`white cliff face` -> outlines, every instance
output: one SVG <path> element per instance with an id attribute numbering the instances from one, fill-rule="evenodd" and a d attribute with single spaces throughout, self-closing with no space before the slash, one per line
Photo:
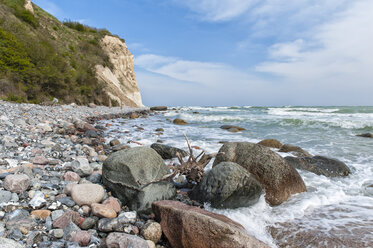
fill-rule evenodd
<path id="1" fill-rule="evenodd" d="M 33 14 L 34 14 L 34 11 L 31 0 L 25 0 L 24 8 L 29 11 Z"/>
<path id="2" fill-rule="evenodd" d="M 129 51 L 125 43 L 116 37 L 106 35 L 101 41 L 100 44 L 109 57 L 110 61 L 113 65 L 113 69 L 100 65 L 96 65 L 96 77 L 105 85 L 104 89 L 111 100 L 117 101 L 122 106 L 139 107 L 143 106 L 140 92 L 138 87 L 134 70 L 134 62 L 133 55 Z"/>

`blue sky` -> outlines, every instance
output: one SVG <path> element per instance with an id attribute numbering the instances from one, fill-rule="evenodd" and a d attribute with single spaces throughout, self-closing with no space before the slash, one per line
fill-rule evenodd
<path id="1" fill-rule="evenodd" d="M 50 0 L 34 0 L 33 2 L 62 20 L 66 19 L 75 20 L 93 26 L 107 29 L 125 39 L 128 47 L 135 57 L 135 69 L 144 104 L 149 105 L 229 105 L 373 105 L 373 58 L 372 54 L 373 48 L 373 1 L 369 0 L 197 0 Z"/>

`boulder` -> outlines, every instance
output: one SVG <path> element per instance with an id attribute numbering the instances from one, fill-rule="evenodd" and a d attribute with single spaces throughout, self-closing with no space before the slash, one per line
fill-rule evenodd
<path id="1" fill-rule="evenodd" d="M 285 157 L 286 161 L 293 166 L 298 169 L 305 170 L 312 172 L 318 175 L 323 175 L 327 177 L 338 177 L 347 176 L 350 174 L 350 170 L 348 166 L 343 162 L 336 159 L 329 158 L 321 156 L 315 156 L 311 158 L 309 157 L 300 157 L 302 158 L 294 157 L 289 157 Z"/>
<path id="2" fill-rule="evenodd" d="M 137 236 L 124 233 L 115 232 L 111 232 L 107 237 L 106 242 L 107 248 L 135 248 L 149 248 L 147 242 L 143 239 Z"/>
<path id="3" fill-rule="evenodd" d="M 262 190 L 260 183 L 256 180 L 254 176 L 238 164 L 231 162 L 222 162 L 211 169 L 211 171 L 204 177 L 199 185 L 191 192 L 190 197 L 201 202 L 207 202 L 211 203 L 211 206 L 215 208 L 230 208 L 247 207 L 253 205 L 259 200 Z"/>
<path id="4" fill-rule="evenodd" d="M 301 148 L 301 147 L 288 144 L 283 144 L 279 151 L 280 152 L 291 153 L 295 155 L 295 156 L 302 157 L 311 157 L 313 156 L 306 151 Z"/>
<path id="5" fill-rule="evenodd" d="M 136 147 L 119 151 L 112 154 L 105 161 L 103 166 L 102 177 L 104 185 L 110 189 L 114 195 L 118 197 L 121 202 L 126 205 L 132 210 L 148 212 L 151 210 L 151 202 L 164 199 L 169 199 L 175 195 L 175 189 L 171 180 L 167 180 L 159 182 L 152 182 L 160 179 L 170 173 L 161 156 L 153 149 L 145 147 Z"/>
<path id="6" fill-rule="evenodd" d="M 177 119 L 179 118 L 173 120 L 173 122 L 174 124 L 179 125 L 184 125 L 188 124 L 185 120 L 181 119 Z"/>
<path id="7" fill-rule="evenodd" d="M 165 106 L 154 106 L 150 108 L 150 110 L 155 111 L 167 111 L 168 108 Z"/>
<path id="8" fill-rule="evenodd" d="M 176 157 L 177 153 L 178 153 L 183 157 L 187 156 L 188 154 L 187 152 L 181 149 L 174 147 L 157 143 L 155 143 L 151 145 L 151 148 L 155 150 L 163 159 L 171 159 Z"/>
<path id="9" fill-rule="evenodd" d="M 265 139 L 261 141 L 257 144 L 272 148 L 275 148 L 280 149 L 282 147 L 282 143 L 279 141 L 275 139 Z"/>
<path id="10" fill-rule="evenodd" d="M 207 247 L 232 248 L 261 248 L 268 247 L 267 245 L 253 237 L 248 235 L 244 227 L 223 215 L 212 213 L 200 208 L 191 206 L 175 201 L 169 201 L 164 201 L 154 202 L 152 206 L 156 219 L 161 225 L 164 234 L 173 248 L 203 248 Z"/>
<path id="11" fill-rule="evenodd" d="M 224 144 L 219 151 L 214 162 L 213 166 L 215 166 L 222 162 L 228 161 L 237 163 L 247 170 L 249 172 L 254 175 L 256 179 L 260 182 L 262 187 L 265 191 L 265 197 L 267 202 L 272 206 L 280 204 L 288 199 L 293 194 L 304 192 L 306 191 L 306 187 L 302 179 L 296 169 L 290 165 L 279 155 L 268 148 L 257 144 L 246 142 L 230 142 Z"/>

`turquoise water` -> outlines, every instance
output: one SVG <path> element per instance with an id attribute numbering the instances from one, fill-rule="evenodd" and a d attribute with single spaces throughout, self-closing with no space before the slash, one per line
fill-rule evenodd
<path id="1" fill-rule="evenodd" d="M 110 122 L 114 125 L 108 130 L 107 136 L 118 138 L 125 142 L 129 140 L 134 140 L 145 145 L 150 145 L 160 138 L 166 144 L 187 149 L 183 134 L 187 134 L 193 145 L 201 147 L 210 152 L 217 152 L 221 146 L 218 141 L 241 141 L 258 142 L 263 139 L 272 138 L 277 139 L 283 143 L 287 143 L 299 146 L 314 155 L 321 155 L 336 158 L 346 163 L 352 169 L 352 174 L 345 178 L 328 178 L 303 171 L 299 171 L 308 188 L 308 192 L 295 195 L 286 202 L 277 207 L 271 207 L 266 204 L 263 196 L 257 204 L 249 208 L 230 210 L 215 210 L 206 205 L 210 210 L 224 214 L 241 223 L 253 235 L 274 247 L 373 247 L 373 188 L 367 187 L 373 183 L 373 139 L 358 137 L 354 136 L 360 133 L 373 132 L 373 107 L 255 107 L 248 106 L 244 107 L 178 107 L 163 114 L 157 114 L 146 119 L 126 120 L 117 119 Z M 219 128 L 223 124 L 230 124 L 244 127 L 246 131 L 235 133 L 231 133 Z M 173 125 L 168 119 L 172 120 L 179 117 L 190 123 L 184 126 Z M 161 128 L 165 130 L 162 136 L 156 135 L 155 128 Z M 145 130 L 136 130 L 136 126 L 141 126 Z M 320 240 L 314 239 L 316 235 Z M 283 156 L 289 155 L 279 153 Z"/>

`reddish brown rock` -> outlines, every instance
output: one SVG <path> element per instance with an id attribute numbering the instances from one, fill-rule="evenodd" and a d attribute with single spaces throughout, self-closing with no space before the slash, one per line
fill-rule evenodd
<path id="1" fill-rule="evenodd" d="M 51 211 L 49 210 L 35 210 L 31 212 L 31 215 L 35 217 L 37 219 L 46 219 L 49 215 L 50 217 Z"/>
<path id="2" fill-rule="evenodd" d="M 80 213 L 70 210 L 66 212 L 61 216 L 55 220 L 53 222 L 53 227 L 55 228 L 59 228 L 63 229 L 71 222 L 72 222 L 77 225 L 79 225 L 81 221 L 81 218 L 79 214 Z"/>
<path id="3" fill-rule="evenodd" d="M 117 217 L 117 212 L 110 207 L 112 206 L 102 204 L 94 203 L 91 206 L 93 214 L 99 217 L 106 218 L 113 218 Z"/>
<path id="4" fill-rule="evenodd" d="M 188 124 L 185 120 L 181 119 L 175 119 L 173 122 L 174 124 L 179 125 L 184 125 Z"/>
<path id="5" fill-rule="evenodd" d="M 64 180 L 67 181 L 74 181 L 79 182 L 81 178 L 80 177 L 77 173 L 70 171 L 69 171 L 65 173 L 64 176 Z"/>
<path id="6" fill-rule="evenodd" d="M 280 148 L 279 152 L 292 153 L 297 156 L 300 157 L 311 157 L 313 156 L 306 151 L 301 148 L 302 147 L 292 145 L 290 144 L 285 144 Z"/>
<path id="7" fill-rule="evenodd" d="M 101 204 L 106 205 L 111 208 L 117 213 L 119 213 L 121 209 L 121 207 L 117 199 L 113 197 L 109 197 L 109 198 L 105 200 L 105 201 Z"/>
<path id="8" fill-rule="evenodd" d="M 306 191 L 306 187 L 301 177 L 294 167 L 288 164 L 284 158 L 283 158 L 275 152 L 264 146 L 247 142 L 228 142 L 223 145 L 215 159 L 213 166 L 215 166 L 222 162 L 234 162 L 240 165 L 255 176 L 256 180 L 259 181 L 262 187 L 265 191 L 265 199 L 271 206 L 278 205 L 285 201 L 293 194 L 304 192 Z"/>
<path id="9" fill-rule="evenodd" d="M 261 141 L 257 144 L 272 148 L 275 148 L 280 149 L 282 147 L 282 143 L 279 141 L 275 139 L 265 139 Z"/>
<path id="10" fill-rule="evenodd" d="M 264 243 L 249 235 L 247 233 L 244 227 L 223 215 L 212 213 L 200 208 L 194 207 L 175 201 L 164 200 L 152 203 L 152 209 L 156 216 L 156 220 L 160 222 L 163 232 L 173 248 L 209 248 L 213 247 L 226 248 L 267 248 L 268 246 Z"/>
<path id="11" fill-rule="evenodd" d="M 88 245 L 90 242 L 91 238 L 91 234 L 87 231 L 78 231 L 74 237 L 72 241 L 77 243 L 81 246 L 88 246 Z"/>

